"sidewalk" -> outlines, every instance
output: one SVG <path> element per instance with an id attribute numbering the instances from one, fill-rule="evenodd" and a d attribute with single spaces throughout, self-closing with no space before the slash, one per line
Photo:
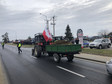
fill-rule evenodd
<path id="1" fill-rule="evenodd" d="M 112 58 L 112 57 L 101 56 L 99 55 L 94 55 L 90 54 L 80 53 L 81 54 L 76 54 L 75 57 L 77 58 L 89 60 L 103 63 L 107 63 L 106 62 L 111 60 Z"/>
<path id="2" fill-rule="evenodd" d="M 9 84 L 6 76 L 6 73 L 5 73 L 2 65 L 1 56 L 0 57 L 0 84 Z"/>

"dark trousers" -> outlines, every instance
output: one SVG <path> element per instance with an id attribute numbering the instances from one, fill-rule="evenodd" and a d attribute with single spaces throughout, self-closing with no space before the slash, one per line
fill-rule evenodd
<path id="1" fill-rule="evenodd" d="M 4 45 L 2 45 L 2 49 L 4 49 Z"/>
<path id="2" fill-rule="evenodd" d="M 79 44 L 79 40 L 74 41 L 77 43 L 75 44 Z"/>
<path id="3" fill-rule="evenodd" d="M 21 47 L 18 47 L 18 53 L 22 52 Z"/>

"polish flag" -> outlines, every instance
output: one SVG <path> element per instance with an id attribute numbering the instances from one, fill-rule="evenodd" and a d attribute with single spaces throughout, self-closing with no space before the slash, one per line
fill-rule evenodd
<path id="1" fill-rule="evenodd" d="M 48 28 L 44 28 L 46 29 L 44 30 L 42 36 L 43 34 L 43 36 L 47 43 L 47 41 L 52 41 L 52 37 Z"/>

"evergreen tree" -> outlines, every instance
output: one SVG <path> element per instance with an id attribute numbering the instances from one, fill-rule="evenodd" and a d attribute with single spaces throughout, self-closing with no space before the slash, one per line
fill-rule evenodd
<path id="1" fill-rule="evenodd" d="M 27 40 L 31 41 L 31 37 L 29 36 Z"/>
<path id="2" fill-rule="evenodd" d="M 111 31 L 108 35 L 108 36 L 112 38 L 112 33 Z"/>
<path id="3" fill-rule="evenodd" d="M 68 26 L 70 25 L 67 25 L 65 34 L 65 38 L 66 40 L 71 41 L 73 40 L 73 38 L 70 27 Z"/>

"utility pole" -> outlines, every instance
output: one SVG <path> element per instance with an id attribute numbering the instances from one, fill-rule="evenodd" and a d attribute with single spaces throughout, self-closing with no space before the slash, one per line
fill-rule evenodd
<path id="1" fill-rule="evenodd" d="M 53 18 L 53 23 L 50 24 L 53 25 L 53 36 L 55 36 L 55 23 L 56 19 L 55 21 L 55 16 L 51 17 Z"/>
<path id="2" fill-rule="evenodd" d="M 48 30 L 49 28 L 49 20 L 46 20 L 47 28 Z"/>
<path id="3" fill-rule="evenodd" d="M 49 21 L 53 20 L 54 21 L 50 24 L 53 25 L 53 36 L 55 36 L 55 23 L 56 19 L 55 21 L 55 16 L 54 16 L 50 19 L 47 18 L 47 16 L 41 13 L 39 14 L 42 15 L 46 17 L 45 22 L 46 20 L 47 29 L 49 29 Z"/>

